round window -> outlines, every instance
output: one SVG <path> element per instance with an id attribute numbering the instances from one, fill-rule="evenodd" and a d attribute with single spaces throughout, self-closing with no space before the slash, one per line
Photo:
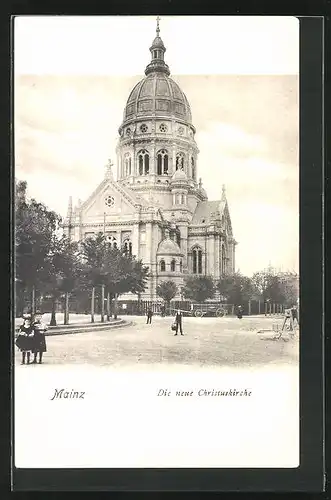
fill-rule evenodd
<path id="1" fill-rule="evenodd" d="M 148 129 L 147 125 L 146 124 L 142 124 L 140 127 L 140 129 L 142 133 L 146 133 Z"/>
<path id="2" fill-rule="evenodd" d="M 163 132 L 167 132 L 168 129 L 167 128 L 166 124 L 162 123 L 159 128 L 160 131 Z"/>
<path id="3" fill-rule="evenodd" d="M 183 127 L 179 127 L 178 129 L 178 133 L 179 135 L 183 135 L 184 133 L 184 128 Z"/>
<path id="4" fill-rule="evenodd" d="M 114 206 L 115 202 L 114 197 L 110 195 L 105 198 L 105 204 L 109 207 L 110 207 Z"/>

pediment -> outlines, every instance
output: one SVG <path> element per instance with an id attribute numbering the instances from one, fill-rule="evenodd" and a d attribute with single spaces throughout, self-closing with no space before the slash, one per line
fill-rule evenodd
<path id="1" fill-rule="evenodd" d="M 133 216 L 136 212 L 139 206 L 138 202 L 135 198 L 134 193 L 130 193 L 116 182 L 108 179 L 107 179 L 102 182 L 81 207 L 80 213 L 83 219 L 96 219 L 96 220 L 105 215 L 108 217 L 113 218 L 129 216 Z"/>

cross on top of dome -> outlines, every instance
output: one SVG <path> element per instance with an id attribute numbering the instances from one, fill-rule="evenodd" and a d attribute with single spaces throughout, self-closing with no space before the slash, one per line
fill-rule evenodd
<path id="1" fill-rule="evenodd" d="M 145 74 L 147 75 L 153 72 L 159 72 L 167 74 L 169 77 L 170 73 L 168 66 L 164 63 L 164 54 L 166 49 L 160 36 L 160 30 L 159 23 L 161 17 L 157 16 L 156 36 L 153 41 L 151 48 L 150 46 L 150 51 L 152 56 L 152 60 L 148 65 L 145 70 Z"/>

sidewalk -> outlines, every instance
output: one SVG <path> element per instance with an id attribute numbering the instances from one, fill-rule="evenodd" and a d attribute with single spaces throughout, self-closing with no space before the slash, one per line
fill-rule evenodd
<path id="1" fill-rule="evenodd" d="M 69 316 L 69 325 L 88 324 L 91 325 L 91 318 L 90 314 L 82 314 L 70 313 Z M 56 313 L 56 318 L 57 326 L 64 326 L 64 313 Z M 45 313 L 42 317 L 44 322 L 49 325 L 51 317 L 51 313 Z M 22 318 L 15 318 L 15 327 L 22 325 L 23 320 Z M 95 323 L 101 323 L 100 314 L 95 314 Z M 106 321 L 106 316 L 105 319 Z"/>
<path id="2" fill-rule="evenodd" d="M 91 323 L 90 319 L 91 319 L 90 315 L 80 314 L 73 314 L 69 315 L 69 325 L 64 325 L 64 313 L 57 313 L 56 316 L 57 326 L 49 326 L 51 316 L 50 312 L 43 315 L 43 320 L 48 327 L 46 334 L 47 336 L 52 335 L 58 335 L 67 333 L 70 334 L 79 333 L 93 329 L 111 329 L 126 326 L 133 323 L 128 319 L 117 318 L 116 320 L 112 318 L 108 322 L 105 315 L 105 321 L 101 323 L 100 315 L 95 315 L 95 322 Z M 15 332 L 18 333 L 18 330 L 23 321 L 21 318 L 15 318 Z"/>

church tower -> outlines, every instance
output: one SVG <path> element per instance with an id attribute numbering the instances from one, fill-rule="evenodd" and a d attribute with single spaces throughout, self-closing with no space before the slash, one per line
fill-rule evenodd
<path id="1" fill-rule="evenodd" d="M 151 190 L 155 196 L 153 201 L 167 213 L 172 214 L 173 198 L 171 186 L 171 178 L 177 170 L 182 170 L 187 180 L 186 191 L 182 193 L 186 198 L 186 203 L 193 212 L 197 204 L 202 198 L 197 182 L 197 161 L 199 152 L 195 139 L 196 130 L 192 123 L 192 118 L 190 106 L 184 93 L 175 81 L 170 78 L 170 70 L 165 61 L 165 55 L 166 49 L 161 38 L 158 17 L 157 22 L 156 35 L 150 48 L 151 60 L 145 70 L 145 77 L 134 87 L 129 96 L 124 111 L 123 121 L 119 129 L 119 140 L 117 150 L 117 180 L 139 194 L 142 198 L 149 199 Z"/>

